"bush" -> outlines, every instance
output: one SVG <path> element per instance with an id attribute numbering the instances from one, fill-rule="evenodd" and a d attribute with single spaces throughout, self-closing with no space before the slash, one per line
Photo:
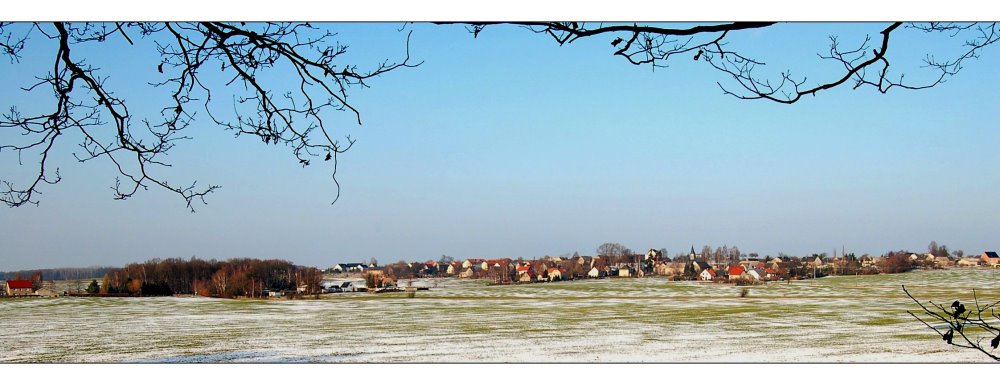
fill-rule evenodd
<path id="1" fill-rule="evenodd" d="M 749 288 L 747 287 L 743 287 L 740 291 L 739 297 L 744 298 L 748 296 L 749 294 Z"/>
<path id="2" fill-rule="evenodd" d="M 95 294 L 99 293 L 100 289 L 98 282 L 96 280 L 92 280 L 92 281 L 86 289 L 86 292 L 90 294 Z"/>

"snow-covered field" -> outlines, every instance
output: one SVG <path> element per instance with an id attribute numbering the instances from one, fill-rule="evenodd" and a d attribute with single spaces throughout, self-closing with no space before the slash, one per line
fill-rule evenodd
<path id="1" fill-rule="evenodd" d="M 988 362 L 981 353 L 946 345 L 938 336 L 905 313 L 916 308 L 899 287 L 904 283 L 917 297 L 948 303 L 956 299 L 971 299 L 973 287 L 981 298 L 1000 300 L 997 272 L 986 269 L 954 269 L 893 275 L 835 277 L 751 287 L 747 298 L 739 298 L 740 287 L 689 282 L 670 282 L 659 278 L 596 280 L 513 286 L 488 286 L 482 281 L 447 279 L 424 281 L 433 288 L 409 300 L 403 293 L 381 294 L 354 293 L 325 295 L 319 300 L 248 301 L 199 298 L 77 298 L 0 300 L 0 362 L 593 362 Z"/>

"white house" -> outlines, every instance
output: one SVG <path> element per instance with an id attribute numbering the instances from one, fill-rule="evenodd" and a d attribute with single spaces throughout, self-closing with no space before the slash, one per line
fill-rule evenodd
<path id="1" fill-rule="evenodd" d="M 746 271 L 747 276 L 757 281 L 763 281 L 766 277 L 767 276 L 766 272 L 762 269 L 758 268 L 754 268 Z"/>
<path id="2" fill-rule="evenodd" d="M 337 273 L 354 272 L 362 272 L 369 267 L 362 263 L 343 263 L 332 266 L 332 270 Z"/>

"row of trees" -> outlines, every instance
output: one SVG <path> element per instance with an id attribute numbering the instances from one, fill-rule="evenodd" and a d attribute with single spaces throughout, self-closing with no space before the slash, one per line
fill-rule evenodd
<path id="1" fill-rule="evenodd" d="M 140 263 L 133 263 L 122 268 L 109 271 L 104 275 L 99 293 L 106 294 L 125 293 L 131 295 L 149 296 L 181 294 L 192 294 L 228 298 L 243 296 L 255 297 L 262 296 L 265 290 L 274 291 L 295 290 L 304 285 L 306 293 L 317 293 L 321 291 L 322 272 L 316 268 L 297 266 L 288 261 L 271 259 L 267 260 L 240 258 L 218 261 L 213 259 L 207 261 L 192 257 L 188 260 L 174 258 L 162 260 L 155 259 Z"/>
<path id="2" fill-rule="evenodd" d="M 0 272 L 0 280 L 23 279 L 18 277 L 27 277 L 37 273 L 42 275 L 49 280 L 71 280 L 84 279 L 103 276 L 109 270 L 113 269 L 113 267 L 85 267 L 81 268 L 60 268 L 16 271 L 4 272 Z"/>

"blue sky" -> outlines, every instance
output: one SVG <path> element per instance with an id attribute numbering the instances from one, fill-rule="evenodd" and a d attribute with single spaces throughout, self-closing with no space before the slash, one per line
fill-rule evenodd
<path id="1" fill-rule="evenodd" d="M 931 240 L 972 253 L 997 248 L 1000 132 L 996 126 L 1000 103 L 1000 54 L 990 48 L 946 83 L 929 90 L 879 93 L 869 89 L 838 88 L 790 105 L 725 97 L 715 83 L 732 84 L 704 63 L 682 58 L 659 70 L 633 66 L 611 55 L 610 39 L 600 38 L 559 47 L 550 39 L 513 27 L 490 28 L 474 39 L 459 26 L 412 25 L 411 55 L 423 65 L 386 74 L 350 96 L 364 123 L 359 127 L 345 113 L 328 116 L 341 132 L 359 140 L 340 160 L 341 199 L 331 206 L 335 194 L 327 163 L 301 168 L 288 149 L 233 136 L 203 119 L 189 130 L 193 138 L 172 151 L 169 179 L 222 185 L 195 214 L 188 213 L 179 197 L 153 188 L 125 201 L 112 201 L 113 171 L 102 161 L 79 165 L 72 160 L 73 143 L 64 142 L 58 161 L 64 182 L 44 188 L 40 206 L 0 210 L 0 270 L 124 263 L 158 257 L 239 257 L 283 258 L 318 267 L 376 257 L 380 262 L 486 256 L 530 257 L 578 251 L 589 255 L 602 242 L 621 242 L 634 249 L 665 248 L 672 254 L 692 247 L 738 245 L 743 252 L 803 254 L 845 248 L 852 253 L 881 253 L 891 249 L 924 250 Z M 787 69 L 816 81 L 829 78 L 834 68 L 816 58 L 828 48 L 828 35 L 837 34 L 848 45 L 879 32 L 886 24 L 790 24 L 733 35 L 732 47 L 765 60 L 773 75 Z M 132 47 L 113 41 L 105 46 L 83 47 L 136 114 L 155 112 L 161 99 L 145 85 L 155 73 L 157 58 L 147 41 Z M 363 68 L 402 55 L 406 32 L 398 32 L 399 24 L 326 24 L 351 50 L 347 59 Z M 19 64 L 0 63 L 0 108 L 40 106 L 44 98 L 25 97 L 12 86 L 25 84 L 53 55 L 39 43 Z M 894 66 L 916 80 L 923 73 L 919 61 L 927 52 L 954 53 L 962 41 L 925 38 L 913 31 L 903 31 L 890 50 Z M 25 173 L 8 154 L 0 154 L 0 167 L 5 180 Z"/>

